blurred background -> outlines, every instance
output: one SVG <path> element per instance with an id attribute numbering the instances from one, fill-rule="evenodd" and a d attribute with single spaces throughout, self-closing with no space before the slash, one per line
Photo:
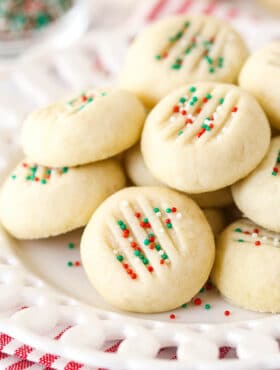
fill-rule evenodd
<path id="1" fill-rule="evenodd" d="M 5 175 L 8 165 L 5 157 L 15 161 L 20 157 L 19 130 L 22 120 L 32 109 L 45 105 L 61 96 L 79 92 L 90 86 L 103 86 L 115 84 L 128 46 L 135 36 L 144 26 L 166 15 L 175 14 L 200 13 L 217 16 L 229 22 L 242 34 L 251 50 L 256 50 L 270 40 L 280 39 L 280 0 L 107 0 L 0 0 L 0 173 L 0 178 Z"/>

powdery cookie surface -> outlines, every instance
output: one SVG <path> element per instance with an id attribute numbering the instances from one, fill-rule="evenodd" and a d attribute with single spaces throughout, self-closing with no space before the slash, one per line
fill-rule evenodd
<path id="1" fill-rule="evenodd" d="M 244 308 L 256 311 L 265 312 L 280 312 L 280 291 L 279 287 L 280 271 L 280 235 L 262 228 L 245 219 L 241 219 L 228 227 L 221 235 L 218 240 L 216 252 L 216 257 L 212 275 L 212 280 L 224 297 L 233 303 Z"/>
<path id="2" fill-rule="evenodd" d="M 163 19 L 153 24 L 137 37 L 129 50 L 121 78 L 122 86 L 137 94 L 146 105 L 152 106 L 174 89 L 185 84 L 200 81 L 215 81 L 231 83 L 235 83 L 240 69 L 248 55 L 248 51 L 241 37 L 224 21 L 212 17 L 200 15 L 192 16 L 174 16 Z"/>
<path id="3" fill-rule="evenodd" d="M 126 172 L 128 176 L 134 185 L 141 186 L 166 186 L 155 178 L 148 169 L 145 163 L 142 155 L 140 150 L 140 146 L 136 145 L 128 150 L 125 154 L 124 159 L 125 166 Z M 217 207 L 224 207 L 229 205 L 233 203 L 230 187 L 225 188 L 215 191 L 206 193 L 194 194 L 190 195 L 193 200 L 202 208 Z"/>
<path id="4" fill-rule="evenodd" d="M 252 55 L 246 62 L 241 71 L 239 78 L 239 85 L 256 97 L 268 116 L 272 125 L 278 129 L 280 129 L 280 112 L 279 107 L 280 85 L 280 41 L 274 41 Z M 279 10 L 280 8 L 280 1 L 279 3 Z"/>
<path id="5" fill-rule="evenodd" d="M 85 166 L 73 168 L 64 167 L 60 168 L 52 168 L 35 165 L 27 159 L 16 167 L 1 189 L 0 206 L 0 219 L 5 228 L 14 236 L 20 239 L 29 239 L 42 238 L 57 235 L 85 225 L 96 208 L 106 197 L 125 186 L 125 176 L 118 162 L 114 160 L 108 160 Z"/>
<path id="6" fill-rule="evenodd" d="M 261 4 L 265 6 L 269 9 L 275 13 L 280 14 L 280 1 L 278 0 L 258 0 Z"/>
<path id="7" fill-rule="evenodd" d="M 141 148 L 145 163 L 154 176 L 171 187 L 189 193 L 201 193 L 213 191 L 227 186 L 244 177 L 255 168 L 264 156 L 269 146 L 270 138 L 270 127 L 264 112 L 253 97 L 238 87 L 226 84 L 204 83 L 198 83 L 179 88 L 160 101 L 147 117 L 142 136 Z"/>
<path id="8" fill-rule="evenodd" d="M 23 126 L 22 137 L 23 148 L 26 156 L 38 163 L 48 166 L 74 166 L 97 161 L 114 156 L 133 145 L 139 140 L 145 117 L 145 111 L 142 104 L 132 93 L 117 89 L 109 89 L 105 90 L 91 90 L 74 97 L 58 102 L 34 112 L 28 117 Z"/>
<path id="9" fill-rule="evenodd" d="M 255 170 L 247 177 L 232 186 L 232 191 L 235 202 L 239 209 L 249 218 L 260 225 L 274 231 L 280 232 L 280 147 L 280 136 L 279 136 L 272 139 L 269 151 L 263 160 Z"/>
<path id="10" fill-rule="evenodd" d="M 81 247 L 81 252 L 83 264 L 89 279 L 99 293 L 112 305 L 122 310 L 148 313 L 165 311 L 173 309 L 190 300 L 199 290 L 207 279 L 213 263 L 215 250 L 213 235 L 204 215 L 197 205 L 190 198 L 166 188 L 156 187 L 132 187 L 120 191 L 107 199 L 95 212 L 86 228 L 82 238 Z"/>

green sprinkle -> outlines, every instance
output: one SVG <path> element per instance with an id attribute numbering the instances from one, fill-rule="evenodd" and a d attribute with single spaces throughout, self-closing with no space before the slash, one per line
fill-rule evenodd
<path id="1" fill-rule="evenodd" d="M 190 87 L 189 91 L 193 93 L 194 92 L 196 91 L 196 87 L 192 86 L 193 87 Z"/>
<path id="2" fill-rule="evenodd" d="M 183 308 L 187 308 L 187 303 L 184 303 L 184 305 L 183 303 L 181 307 Z"/>
<path id="3" fill-rule="evenodd" d="M 186 102 L 186 98 L 185 97 L 181 97 L 179 101 L 182 103 L 185 103 Z"/>
<path id="4" fill-rule="evenodd" d="M 209 69 L 209 73 L 214 73 L 215 72 L 215 68 L 214 67 L 210 67 Z"/>
<path id="5" fill-rule="evenodd" d="M 107 92 L 103 92 L 102 91 L 101 96 L 107 96 Z"/>
<path id="6" fill-rule="evenodd" d="M 62 170 L 63 173 L 67 173 L 68 171 L 68 167 L 63 167 Z"/>
<path id="7" fill-rule="evenodd" d="M 146 246 L 150 244 L 150 241 L 147 239 L 144 240 L 144 245 L 146 245 Z"/>
<path id="8" fill-rule="evenodd" d="M 174 63 L 176 64 L 173 64 L 171 68 L 173 69 L 177 69 L 177 70 L 181 68 L 181 64 Z"/>
<path id="9" fill-rule="evenodd" d="M 171 223 L 168 223 L 167 225 L 166 223 L 166 227 L 169 229 L 171 229 L 173 227 Z"/>
<path id="10" fill-rule="evenodd" d="M 123 221 L 122 220 L 118 220 L 117 223 L 118 225 L 122 225 L 123 223 Z"/>
<path id="11" fill-rule="evenodd" d="M 159 212 L 159 208 L 156 207 L 153 209 L 154 213 L 158 213 Z"/>
<path id="12" fill-rule="evenodd" d="M 183 32 L 181 31 L 180 31 L 175 35 L 177 36 L 175 36 L 177 40 L 181 38 L 183 36 Z"/>
<path id="13" fill-rule="evenodd" d="M 32 176 L 28 176 L 27 175 L 26 180 L 32 180 Z"/>
<path id="14" fill-rule="evenodd" d="M 146 258 L 145 257 L 143 254 L 139 254 L 141 255 L 139 256 L 142 261 Z"/>
<path id="15" fill-rule="evenodd" d="M 158 243 L 157 245 L 156 243 L 155 248 L 157 251 L 161 250 L 161 247 Z"/>
<path id="16" fill-rule="evenodd" d="M 212 307 L 211 306 L 210 304 L 205 304 L 205 306 L 204 306 L 206 310 L 208 310 Z"/>
<path id="17" fill-rule="evenodd" d="M 198 100 L 198 97 L 197 96 L 193 96 L 192 100 L 195 102 L 199 101 Z"/>
<path id="18" fill-rule="evenodd" d="M 224 98 L 221 98 L 219 101 L 220 104 L 223 104 L 224 102 Z"/>
<path id="19" fill-rule="evenodd" d="M 51 174 L 52 170 L 51 169 L 47 169 L 46 173 L 49 175 Z"/>
<path id="20" fill-rule="evenodd" d="M 203 293 L 205 289 L 204 288 L 203 286 L 200 290 L 200 293 Z"/>
<path id="21" fill-rule="evenodd" d="M 212 96 L 209 92 L 206 96 L 206 97 L 209 101 L 212 97 Z"/>
<path id="22" fill-rule="evenodd" d="M 122 223 L 122 225 L 120 225 L 121 230 L 126 230 L 127 227 L 126 224 Z"/>
<path id="23" fill-rule="evenodd" d="M 11 177 L 13 180 L 16 179 L 16 175 L 11 175 Z"/>
<path id="24" fill-rule="evenodd" d="M 242 232 L 242 229 L 241 228 L 237 228 L 233 230 L 236 232 L 240 232 L 238 233 Z"/>
<path id="25" fill-rule="evenodd" d="M 240 243 L 244 242 L 244 240 L 242 239 L 238 239 L 239 244 Z"/>
<path id="26" fill-rule="evenodd" d="M 69 244 L 68 242 L 68 248 L 70 249 L 74 249 L 75 246 L 74 243 L 70 242 Z"/>
<path id="27" fill-rule="evenodd" d="M 184 25 L 186 28 L 190 26 L 190 22 L 188 21 L 187 20 L 184 24 Z"/>
<path id="28" fill-rule="evenodd" d="M 134 253 L 135 256 L 140 256 L 140 251 L 139 250 L 135 250 Z"/>
<path id="29" fill-rule="evenodd" d="M 70 267 L 74 266 L 72 265 L 74 264 L 70 261 L 68 261 L 67 265 Z"/>
<path id="30" fill-rule="evenodd" d="M 42 13 L 40 14 L 39 14 L 36 20 L 36 28 L 40 28 L 39 29 L 46 26 L 50 21 L 50 18 L 48 14 Z"/>
<path id="31" fill-rule="evenodd" d="M 190 47 L 189 47 L 185 50 L 185 54 L 189 54 L 191 52 L 192 48 Z"/>
<path id="32" fill-rule="evenodd" d="M 278 175 L 277 174 L 277 173 L 273 171 L 272 174 L 274 176 Z"/>
<path id="33" fill-rule="evenodd" d="M 206 55 L 205 58 L 205 59 L 208 63 L 209 64 L 213 64 L 213 60 L 210 56 Z"/>
<path id="34" fill-rule="evenodd" d="M 150 237 L 154 237 L 155 235 L 153 233 L 149 233 L 148 235 L 149 239 Z"/>
<path id="35" fill-rule="evenodd" d="M 168 255 L 165 253 L 161 256 L 163 260 L 164 260 L 168 259 Z"/>
<path id="36" fill-rule="evenodd" d="M 143 264 L 147 265 L 148 263 L 149 265 L 149 260 L 146 258 L 143 259 Z"/>
<path id="37" fill-rule="evenodd" d="M 165 211 L 167 212 L 165 213 L 171 213 L 172 212 L 171 208 L 167 208 Z"/>
<path id="38" fill-rule="evenodd" d="M 277 158 L 277 163 L 280 163 L 280 157 Z"/>
<path id="39" fill-rule="evenodd" d="M 42 179 L 41 182 L 42 184 L 46 184 L 47 182 L 47 180 L 46 179 Z"/>
<path id="40" fill-rule="evenodd" d="M 183 134 L 183 130 L 181 130 L 178 132 L 178 136 L 181 136 Z"/>
<path id="41" fill-rule="evenodd" d="M 117 255 L 117 257 L 116 257 L 118 261 L 122 262 L 124 258 L 122 255 Z"/>
<path id="42" fill-rule="evenodd" d="M 144 220 L 144 223 L 149 223 L 149 222 L 148 218 L 144 218 L 143 222 Z"/>
<path id="43" fill-rule="evenodd" d="M 156 55 L 155 58 L 157 60 L 161 60 L 161 55 Z"/>
<path id="44" fill-rule="evenodd" d="M 93 97 L 89 97 L 87 101 L 87 103 L 90 103 L 94 100 Z"/>
<path id="45" fill-rule="evenodd" d="M 224 62 L 224 58 L 223 57 L 219 57 L 218 60 L 218 62 L 222 64 Z"/>
<path id="46" fill-rule="evenodd" d="M 38 168 L 39 167 L 31 167 L 30 169 L 32 172 L 36 172 Z"/>

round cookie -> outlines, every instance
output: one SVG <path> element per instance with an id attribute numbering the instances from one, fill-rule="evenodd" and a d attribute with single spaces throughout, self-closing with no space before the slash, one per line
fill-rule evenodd
<path id="1" fill-rule="evenodd" d="M 264 156 L 269 146 L 270 138 L 270 127 L 264 112 L 253 97 L 238 87 L 226 84 L 204 83 L 198 83 L 177 89 L 162 100 L 157 105 L 148 116 L 143 130 L 141 148 L 145 163 L 154 176 L 171 187 L 189 193 L 201 193 L 213 191 L 227 186 L 244 177 L 255 168 Z"/>
<path id="2" fill-rule="evenodd" d="M 274 12 L 274 13 L 276 12 L 279 16 L 280 12 L 280 1 L 278 0 L 258 0 L 259 2 L 270 10 Z"/>
<path id="3" fill-rule="evenodd" d="M 232 191 L 234 200 L 239 209 L 249 218 L 258 224 L 271 230 L 278 232 L 280 232 L 280 148 L 280 136 L 279 136 L 272 139 L 268 153 L 256 169 L 248 176 L 232 186 Z"/>
<path id="4" fill-rule="evenodd" d="M 83 264 L 90 281 L 103 298 L 114 306 L 122 310 L 147 313 L 160 312 L 173 309 L 190 300 L 200 289 L 206 281 L 210 273 L 214 259 L 215 248 L 213 235 L 204 215 L 197 205 L 189 198 L 170 189 L 159 187 L 133 187 L 122 190 L 105 200 L 93 215 L 83 234 L 81 245 L 81 252 Z"/>
<path id="5" fill-rule="evenodd" d="M 106 197 L 125 186 L 125 177 L 120 165 L 116 160 L 108 160 L 80 167 L 70 168 L 66 167 L 54 168 L 39 166 L 26 159 L 16 167 L 2 187 L 0 197 L 0 218 L 3 225 L 14 237 L 21 239 L 31 239 L 42 238 L 57 235 L 85 225 L 90 218 L 93 212 Z"/>
<path id="6" fill-rule="evenodd" d="M 216 257 L 214 267 L 212 273 L 212 279 L 214 283 L 224 297 L 233 303 L 246 309 L 263 312 L 280 312 L 280 291 L 279 287 L 280 273 L 280 235 L 262 228 L 245 219 L 241 219 L 227 227 L 218 239 L 216 251 Z"/>
<path id="7" fill-rule="evenodd" d="M 203 209 L 203 211 L 209 223 L 214 235 L 217 236 L 219 235 L 221 231 L 225 228 L 226 224 L 226 219 L 224 213 L 221 209 L 209 208 L 205 208 L 207 209 Z"/>
<path id="8" fill-rule="evenodd" d="M 143 106 L 139 100 L 130 92 L 118 89 L 108 89 L 104 90 L 91 90 L 66 100 L 62 100 L 32 113 L 23 124 L 22 137 L 23 149 L 27 157 L 42 165 L 58 167 L 63 166 L 74 166 L 97 161 L 111 157 L 127 149 L 139 140 L 146 114 Z"/>
<path id="9" fill-rule="evenodd" d="M 126 151 L 124 158 L 124 162 L 127 175 L 134 185 L 141 186 L 166 186 L 156 179 L 147 168 L 140 150 L 140 146 L 138 144 Z M 224 207 L 229 205 L 233 203 L 230 187 L 227 187 L 213 192 L 196 194 L 192 194 L 191 197 L 199 206 L 203 208 L 214 207 Z"/>
<path id="10" fill-rule="evenodd" d="M 279 130 L 280 128 L 280 112 L 279 107 L 280 85 L 280 41 L 274 41 L 256 52 L 247 60 L 240 73 L 239 80 L 239 85 L 256 97 L 256 98 L 261 105 L 268 116 L 271 124 L 272 125 Z M 279 6 L 280 8 L 280 1 Z"/>
<path id="11" fill-rule="evenodd" d="M 235 83 L 242 65 L 248 56 L 248 50 L 240 36 L 233 30 L 231 26 L 220 19 L 202 15 L 187 16 L 183 15 L 165 18 L 151 25 L 138 36 L 129 49 L 121 78 L 121 86 L 133 92 L 148 106 L 152 106 L 174 89 L 185 84 L 201 81 L 213 81 L 231 83 Z"/>

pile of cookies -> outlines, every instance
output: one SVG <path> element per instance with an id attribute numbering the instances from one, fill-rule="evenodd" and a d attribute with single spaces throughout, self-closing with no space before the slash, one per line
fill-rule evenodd
<path id="1" fill-rule="evenodd" d="M 40 238 L 54 236 L 85 225 L 81 243 L 82 262 L 89 280 L 106 301 L 123 310 L 148 313 L 171 310 L 191 300 L 210 277 L 223 296 L 241 307 L 264 312 L 280 312 L 280 210 L 280 136 L 271 139 L 271 125 L 276 135 L 280 125 L 279 101 L 280 97 L 280 42 L 274 42 L 250 57 L 244 41 L 229 25 L 220 20 L 206 16 L 174 16 L 159 21 L 149 27 L 137 37 L 130 47 L 120 80 L 120 88 L 90 90 L 32 113 L 23 124 L 22 143 L 26 158 L 11 174 L 2 187 L 0 202 L 0 218 L 5 228 L 17 238 Z M 236 205 L 246 218 L 239 219 Z M 229 217 L 235 221 L 221 232 L 229 222 Z M 129 179 L 127 183 L 123 167 Z"/>

